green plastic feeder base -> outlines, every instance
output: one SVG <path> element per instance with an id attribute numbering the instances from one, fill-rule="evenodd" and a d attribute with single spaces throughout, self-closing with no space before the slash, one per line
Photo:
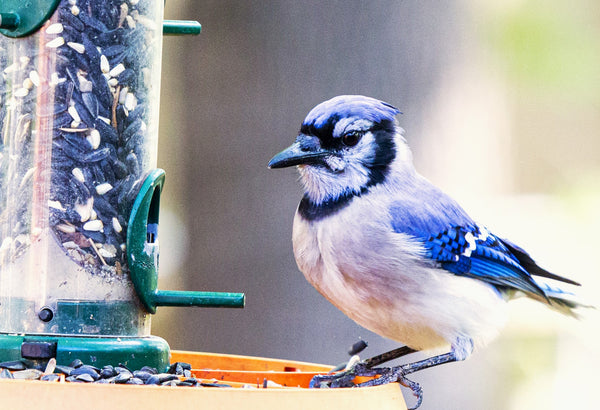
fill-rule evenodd
<path id="1" fill-rule="evenodd" d="M 98 367 L 123 364 L 133 371 L 145 366 L 150 366 L 155 368 L 160 372 L 166 371 L 170 363 L 170 351 L 168 343 L 164 339 L 155 336 L 139 337 L 91 337 L 36 335 L 18 335 L 0 334 L 0 362 L 18 360 L 37 362 L 45 362 L 54 357 L 59 365 L 69 365 L 76 359 L 80 359 L 83 363 Z"/>

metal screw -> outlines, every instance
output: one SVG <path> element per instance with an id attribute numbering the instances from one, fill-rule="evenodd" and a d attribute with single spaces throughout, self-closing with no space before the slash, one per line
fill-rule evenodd
<path id="1" fill-rule="evenodd" d="M 52 320 L 53 316 L 54 315 L 52 310 L 48 307 L 45 307 L 41 309 L 38 314 L 39 319 L 43 321 L 44 322 L 48 322 Z"/>

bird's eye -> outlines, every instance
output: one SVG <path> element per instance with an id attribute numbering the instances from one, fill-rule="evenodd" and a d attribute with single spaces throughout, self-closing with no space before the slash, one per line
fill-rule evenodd
<path id="1" fill-rule="evenodd" d="M 362 133 L 358 131 L 352 131 L 348 133 L 347 133 L 342 136 L 342 141 L 344 145 L 351 147 L 357 145 L 360 140 L 362 136 Z"/>

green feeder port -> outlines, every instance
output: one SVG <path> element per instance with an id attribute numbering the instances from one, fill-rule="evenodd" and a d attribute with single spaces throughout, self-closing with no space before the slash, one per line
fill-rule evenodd
<path id="1" fill-rule="evenodd" d="M 165 178 L 165 171 L 156 168 L 162 35 L 200 34 L 199 22 L 163 20 L 163 1 L 47 0 L 4 0 L 0 1 L 0 217 L 0 361 L 21 360 L 36 363 L 55 358 L 59 364 L 68 365 L 76 359 L 95 366 L 123 364 L 134 370 L 147 365 L 164 371 L 171 361 L 168 342 L 150 334 L 151 316 L 158 306 L 244 307 L 244 293 L 158 290 L 158 231 L 160 198 Z"/>
<path id="2" fill-rule="evenodd" d="M 0 4 L 0 34 L 10 37 L 20 37 L 28 35 L 36 31 L 52 16 L 61 0 L 2 0 L 2 4 Z"/>
<path id="3" fill-rule="evenodd" d="M 160 195 L 165 179 L 165 174 L 163 170 L 158 169 L 151 172 L 144 182 L 134 203 L 129 223 L 129 228 L 127 238 L 128 259 L 132 281 L 139 297 L 148 312 L 155 313 L 157 306 L 191 306 L 214 307 L 244 307 L 244 294 L 238 293 L 176 291 L 162 290 L 157 290 L 158 276 L 158 224 Z"/>

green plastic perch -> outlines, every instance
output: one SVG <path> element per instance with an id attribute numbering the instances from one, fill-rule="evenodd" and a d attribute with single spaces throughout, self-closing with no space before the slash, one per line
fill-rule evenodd
<path id="1" fill-rule="evenodd" d="M 157 306 L 183 306 L 243 308 L 246 296 L 242 293 L 160 290 L 157 289 L 158 277 L 158 223 L 160 196 L 166 175 L 162 169 L 155 169 L 147 176 L 140 189 L 132 208 L 127 233 L 127 257 L 132 281 L 139 297 L 146 309 L 151 313 L 155 313 Z"/>

